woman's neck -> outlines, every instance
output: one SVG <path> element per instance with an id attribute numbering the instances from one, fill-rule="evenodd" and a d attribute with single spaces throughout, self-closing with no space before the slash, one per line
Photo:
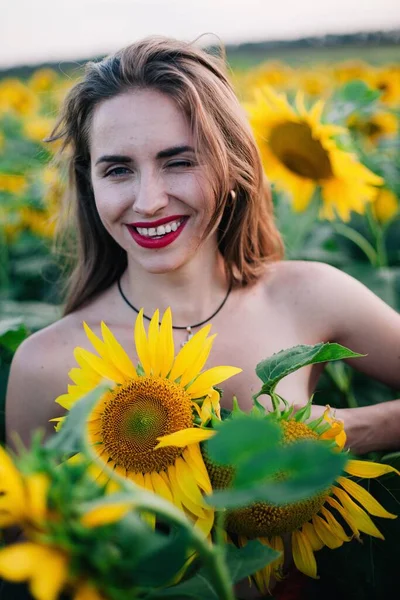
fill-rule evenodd
<path id="1" fill-rule="evenodd" d="M 220 254 L 215 253 L 212 258 L 205 263 L 204 258 L 200 253 L 192 259 L 192 261 L 177 270 L 161 274 L 150 273 L 128 259 L 128 267 L 121 279 L 121 285 L 124 293 L 132 304 L 138 309 L 143 308 L 146 315 L 151 316 L 157 308 L 162 314 L 167 307 L 171 307 L 174 325 L 186 327 L 209 318 L 222 302 L 227 292 L 229 284 L 223 258 Z"/>

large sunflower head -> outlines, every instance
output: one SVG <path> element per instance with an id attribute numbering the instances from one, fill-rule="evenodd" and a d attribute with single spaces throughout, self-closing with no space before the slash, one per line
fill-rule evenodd
<path id="1" fill-rule="evenodd" d="M 255 101 L 246 105 L 261 155 L 265 171 L 273 183 L 280 189 L 290 193 L 295 210 L 302 211 L 306 209 L 317 187 L 321 188 L 322 204 L 321 212 L 323 217 L 331 219 L 337 215 L 344 220 L 349 220 L 351 210 L 364 213 L 366 203 L 372 201 L 376 192 L 375 186 L 383 184 L 383 180 L 360 163 L 354 155 L 339 148 L 333 136 L 346 133 L 346 129 L 337 125 L 324 123 L 322 117 L 324 102 L 318 101 L 309 109 L 305 106 L 303 94 L 297 93 L 295 106 L 291 106 L 284 94 L 277 94 L 270 88 L 265 86 L 255 91 Z"/>
<path id="2" fill-rule="evenodd" d="M 139 313 L 135 324 L 134 337 L 138 361 L 136 367 L 105 324 L 101 324 L 102 340 L 85 324 L 85 331 L 98 355 L 77 347 L 74 354 L 79 366 L 68 373 L 75 385 L 69 386 L 68 393 L 57 398 L 57 402 L 67 409 L 105 378 L 112 382 L 111 391 L 105 394 L 93 410 L 88 421 L 88 434 L 94 449 L 107 466 L 138 484 L 161 495 L 186 511 L 208 533 L 213 523 L 213 512 L 203 499 L 202 492 L 211 493 L 211 484 L 200 453 L 199 443 L 214 433 L 205 427 L 213 413 L 219 416 L 219 393 L 214 387 L 241 370 L 228 366 L 215 367 L 202 372 L 210 353 L 215 336 L 209 336 L 210 326 L 203 327 L 175 355 L 171 312 L 168 308 L 160 323 L 158 310 L 154 313 L 146 333 L 143 321 L 143 310 Z"/>
<path id="3" fill-rule="evenodd" d="M 382 535 L 367 513 L 386 518 L 397 518 L 388 512 L 362 487 L 348 476 L 371 478 L 393 471 L 399 473 L 390 466 L 349 459 L 345 467 L 345 473 L 337 479 L 337 484 L 301 501 L 284 505 L 275 505 L 264 502 L 257 502 L 247 507 L 227 511 L 225 526 L 229 537 L 242 546 L 246 544 L 248 540 L 256 538 L 282 553 L 278 559 L 254 575 L 255 582 L 262 593 L 268 593 L 271 576 L 279 579 L 282 575 L 282 567 L 284 559 L 284 536 L 290 535 L 294 562 L 298 569 L 310 577 L 317 577 L 317 568 L 314 552 L 325 546 L 336 548 L 355 537 L 359 540 L 361 532 L 383 539 Z M 328 406 L 322 417 L 311 422 L 307 420 L 308 410 L 296 417 L 291 410 L 282 411 L 279 417 L 274 416 L 282 430 L 282 444 L 287 445 L 306 439 L 330 441 L 335 451 L 342 452 L 346 441 L 343 423 L 331 416 L 331 411 Z M 207 469 L 214 489 L 222 489 L 230 486 L 234 473 L 234 467 L 222 467 L 212 463 L 204 452 Z M 288 476 L 284 473 L 278 473 L 275 477 L 280 480 Z"/>

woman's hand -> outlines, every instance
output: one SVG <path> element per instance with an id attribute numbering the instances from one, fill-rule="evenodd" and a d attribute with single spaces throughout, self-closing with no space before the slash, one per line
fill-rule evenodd
<path id="1" fill-rule="evenodd" d="M 343 421 L 345 431 L 347 436 L 346 447 L 350 449 L 352 453 L 358 455 L 367 453 L 372 451 L 400 449 L 400 400 L 394 400 L 363 407 L 340 409 L 332 409 L 334 418 Z M 317 418 L 323 414 L 326 409 L 326 406 L 313 405 L 311 411 L 311 419 Z M 294 405 L 295 411 L 303 407 L 299 405 Z"/>

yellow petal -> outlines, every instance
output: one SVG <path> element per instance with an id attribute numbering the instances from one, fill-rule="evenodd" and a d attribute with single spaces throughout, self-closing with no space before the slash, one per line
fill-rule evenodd
<path id="1" fill-rule="evenodd" d="M 15 524 L 26 514 L 26 503 L 24 486 L 22 477 L 12 460 L 5 450 L 0 445 L 0 527 L 6 527 Z"/>
<path id="2" fill-rule="evenodd" d="M 314 527 L 311 522 L 307 522 L 303 524 L 302 529 L 303 534 L 307 537 L 313 551 L 317 551 L 321 549 L 324 545 L 320 539 Z"/>
<path id="3" fill-rule="evenodd" d="M 42 548 L 41 556 L 34 574 L 31 580 L 29 588 L 34 597 L 41 600 L 57 600 L 63 588 L 67 582 L 68 574 L 68 562 L 66 556 L 49 548 L 49 549 Z"/>
<path id="4" fill-rule="evenodd" d="M 66 582 L 67 576 L 67 557 L 60 552 L 49 547 L 43 546 L 29 542 L 23 542 L 5 548 L 0 551 L 0 577 L 13 582 L 21 582 L 30 581 L 30 590 L 33 596 L 40 600 L 56 600 L 63 587 Z"/>
<path id="5" fill-rule="evenodd" d="M 212 494 L 212 488 L 208 473 L 198 444 L 192 444 L 187 447 L 183 453 L 183 457 L 189 466 L 193 473 L 195 477 L 198 484 L 206 494 Z"/>
<path id="6" fill-rule="evenodd" d="M 206 514 L 201 505 L 190 497 L 190 493 L 185 486 L 184 482 L 180 480 L 180 476 L 177 471 L 175 465 L 170 465 L 168 468 L 168 476 L 171 483 L 171 487 L 175 501 L 175 497 L 177 497 L 179 503 L 186 508 L 190 510 L 191 513 L 196 516 L 203 519 L 205 518 Z M 177 503 L 174 501 L 175 505 Z"/>
<path id="7" fill-rule="evenodd" d="M 84 526 L 90 528 L 97 527 L 116 522 L 125 516 L 132 508 L 132 503 L 122 502 L 121 503 L 109 504 L 93 508 L 87 512 L 81 517 L 81 521 Z"/>
<path id="8" fill-rule="evenodd" d="M 155 529 L 155 521 L 156 521 L 154 513 L 144 512 L 142 514 L 143 518 L 148 524 L 152 529 Z M 153 493 L 154 493 L 154 490 L 152 482 L 150 473 L 144 473 L 144 488 Z"/>
<path id="9" fill-rule="evenodd" d="M 353 533 L 355 538 L 359 540 L 359 530 L 354 519 L 337 500 L 332 497 L 328 496 L 325 501 L 330 504 L 334 508 L 338 511 L 349 526 Z"/>
<path id="10" fill-rule="evenodd" d="M 180 350 L 174 362 L 169 378 L 174 381 L 180 377 L 197 359 L 199 355 L 202 352 L 206 338 L 212 325 L 207 325 L 199 330 Z"/>
<path id="11" fill-rule="evenodd" d="M 37 550 L 41 547 L 30 542 L 25 542 L 9 546 L 0 550 L 0 577 L 13 582 L 21 582 L 29 580 L 34 571 L 38 567 L 37 560 Z"/>
<path id="12" fill-rule="evenodd" d="M 175 466 L 178 484 L 186 495 L 190 498 L 192 502 L 199 506 L 208 508 L 205 503 L 197 483 L 192 472 L 186 462 L 180 457 L 178 457 L 175 462 Z"/>
<path id="13" fill-rule="evenodd" d="M 45 518 L 47 510 L 47 496 L 50 482 L 48 477 L 43 473 L 36 473 L 26 477 L 25 482 L 29 506 L 30 517 L 34 520 L 39 522 Z"/>
<path id="14" fill-rule="evenodd" d="M 397 518 L 397 515 L 391 513 L 385 510 L 381 504 L 365 489 L 355 482 L 344 477 L 338 477 L 337 482 L 366 509 L 371 514 L 375 516 L 392 519 Z"/>
<path id="15" fill-rule="evenodd" d="M 132 362 L 123 348 L 103 321 L 102 320 L 101 325 L 102 334 L 107 348 L 107 352 L 116 369 L 122 373 L 126 378 L 135 379 L 138 377 Z"/>
<path id="16" fill-rule="evenodd" d="M 131 471 L 127 471 L 127 477 L 137 485 L 140 487 L 145 488 L 143 473 L 135 473 Z"/>
<path id="17" fill-rule="evenodd" d="M 216 385 L 241 372 L 243 369 L 229 366 L 218 366 L 210 369 L 199 375 L 199 377 L 186 389 L 192 398 L 199 398 L 208 394 L 211 393 L 211 388 Z"/>
<path id="18" fill-rule="evenodd" d="M 157 309 L 152 317 L 149 325 L 148 334 L 148 343 L 149 355 L 152 371 L 153 376 L 159 376 L 161 370 L 162 364 L 162 351 L 160 347 L 159 340 L 159 310 Z"/>
<path id="19" fill-rule="evenodd" d="M 299 530 L 295 530 L 292 534 L 292 552 L 294 561 L 297 569 L 312 578 L 317 578 L 317 569 L 315 557 L 312 549 L 307 537 Z"/>
<path id="20" fill-rule="evenodd" d="M 73 600 L 104 600 L 104 598 L 93 586 L 86 582 L 79 586 L 77 590 Z"/>
<path id="21" fill-rule="evenodd" d="M 195 521 L 195 525 L 203 534 L 206 539 L 209 535 L 213 526 L 214 522 L 214 510 L 209 509 L 211 510 L 205 511 L 205 517 L 203 518 L 199 518 Z"/>
<path id="22" fill-rule="evenodd" d="M 151 365 L 149 349 L 148 342 L 144 326 L 143 319 L 143 309 L 141 309 L 135 322 L 134 338 L 135 342 L 136 351 L 141 365 L 144 371 L 146 376 L 151 375 Z"/>
<path id="23" fill-rule="evenodd" d="M 400 476 L 399 471 L 393 467 L 387 464 L 384 464 L 367 461 L 355 460 L 349 460 L 346 465 L 344 469 L 349 474 L 357 477 L 368 478 L 375 478 L 385 474 L 393 472 Z"/>
<path id="24" fill-rule="evenodd" d="M 121 384 L 125 382 L 125 378 L 111 363 L 104 360 L 82 348 L 77 347 L 74 351 L 74 356 L 77 361 L 81 358 L 89 364 L 92 369 L 102 377 L 106 378 L 117 383 Z"/>
<path id="25" fill-rule="evenodd" d="M 165 481 L 166 486 L 170 488 L 173 498 L 173 504 L 178 508 L 183 511 L 182 500 L 181 493 L 176 481 L 175 470 L 172 464 L 168 469 L 168 473 L 162 471 L 159 473 L 160 477 Z"/>
<path id="26" fill-rule="evenodd" d="M 339 499 L 344 508 L 350 515 L 359 530 L 372 536 L 384 539 L 384 537 L 374 524 L 366 512 L 354 502 L 346 492 L 333 485 L 332 489 L 337 498 Z"/>
<path id="27" fill-rule="evenodd" d="M 280 573 L 284 563 L 284 545 L 283 540 L 281 536 L 274 536 L 267 540 L 261 538 L 260 540 L 263 544 L 269 546 L 275 550 L 281 553 L 279 557 L 272 562 L 271 565 L 273 568 L 274 576 L 278 579 L 282 579 Z"/>
<path id="28" fill-rule="evenodd" d="M 84 330 L 89 340 L 94 348 L 101 358 L 107 360 L 109 357 L 107 351 L 106 345 L 89 327 L 85 321 L 83 324 Z"/>
<path id="29" fill-rule="evenodd" d="M 318 536 L 325 545 L 332 549 L 338 548 L 343 545 L 343 540 L 337 537 L 334 532 L 329 526 L 326 521 L 317 515 L 313 515 L 312 521 L 314 528 Z"/>
<path id="30" fill-rule="evenodd" d="M 59 405 L 67 410 L 70 410 L 72 406 L 76 403 L 77 399 L 69 394 L 62 394 L 55 399 L 55 402 L 59 404 Z M 52 422 L 56 419 L 51 419 Z"/>
<path id="31" fill-rule="evenodd" d="M 160 327 L 159 344 L 160 344 L 161 358 L 162 364 L 160 374 L 161 377 L 166 377 L 170 371 L 173 365 L 175 352 L 174 345 L 171 309 L 168 307 L 163 316 Z"/>
<path id="32" fill-rule="evenodd" d="M 207 396 L 204 400 L 201 407 L 200 412 L 201 423 L 206 425 L 211 418 L 212 416 L 212 406 L 211 397 Z"/>
<path id="33" fill-rule="evenodd" d="M 165 482 L 165 480 L 156 472 L 152 472 L 151 477 L 153 488 L 155 493 L 159 495 L 169 502 L 173 503 L 173 499 L 172 492 L 170 488 Z"/>
<path id="34" fill-rule="evenodd" d="M 202 370 L 209 356 L 216 334 L 215 334 L 204 341 L 204 345 L 202 349 L 198 355 L 196 360 L 191 363 L 182 375 L 180 383 L 183 387 L 190 383 Z"/>
<path id="35" fill-rule="evenodd" d="M 82 389 L 89 390 L 96 386 L 100 382 L 101 378 L 100 376 L 94 373 L 90 374 L 86 372 L 86 374 L 81 368 L 75 367 L 68 372 L 69 378 L 78 386 Z"/>
<path id="36" fill-rule="evenodd" d="M 339 523 L 328 509 L 324 507 L 321 508 L 321 513 L 325 518 L 331 530 L 337 538 L 341 539 L 342 541 L 347 542 L 351 541 L 351 539 L 345 532 L 343 528 L 340 523 Z"/>
<path id="37" fill-rule="evenodd" d="M 211 438 L 217 433 L 211 429 L 191 428 L 187 428 L 164 436 L 158 437 L 157 440 L 159 441 L 158 445 L 153 449 L 155 450 L 167 446 L 184 447 L 194 443 L 198 443 Z"/>

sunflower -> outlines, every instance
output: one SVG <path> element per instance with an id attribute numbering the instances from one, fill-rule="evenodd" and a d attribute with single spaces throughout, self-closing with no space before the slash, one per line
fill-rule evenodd
<path id="1" fill-rule="evenodd" d="M 382 94 L 381 99 L 383 103 L 392 106 L 399 106 L 400 102 L 400 69 L 398 65 L 394 64 L 371 71 L 368 77 L 368 82 L 372 88 L 379 90 Z"/>
<path id="2" fill-rule="evenodd" d="M 284 537 L 290 535 L 293 560 L 298 570 L 313 578 L 317 578 L 317 566 L 314 553 L 325 546 L 333 549 L 341 546 L 353 538 L 360 539 L 360 533 L 365 533 L 377 538 L 385 539 L 366 512 L 375 516 L 394 519 L 396 515 L 389 513 L 374 499 L 372 495 L 347 475 L 363 478 L 374 478 L 390 472 L 400 473 L 391 466 L 364 461 L 349 459 L 345 466 L 345 474 L 337 478 L 336 485 L 302 501 L 280 506 L 257 502 L 247 507 L 227 511 L 225 526 L 229 540 L 235 540 L 236 545 L 245 546 L 248 540 L 257 538 L 263 543 L 281 552 L 280 557 L 252 576 L 260 592 L 264 594 L 269 592 L 271 577 L 282 579 L 282 570 L 284 558 Z M 328 406 L 323 416 L 312 422 L 306 422 L 306 412 L 300 417 L 293 418 L 292 411 L 281 411 L 277 421 L 282 430 L 282 444 L 287 445 L 303 439 L 331 440 L 336 451 L 343 451 L 346 440 L 342 422 L 330 416 L 330 410 Z M 211 462 L 204 453 L 207 468 L 213 489 L 223 489 L 230 486 L 234 472 L 233 467 L 222 467 Z"/>
<path id="3" fill-rule="evenodd" d="M 398 128 L 398 122 L 396 117 L 393 113 L 381 111 L 364 117 L 357 115 L 351 115 L 347 122 L 350 130 L 362 135 L 373 144 L 379 142 L 382 138 L 393 137 L 396 135 Z"/>
<path id="4" fill-rule="evenodd" d="M 365 210 L 365 204 L 372 201 L 376 193 L 376 186 L 382 185 L 383 180 L 360 163 L 354 155 L 339 148 L 333 136 L 346 133 L 346 129 L 333 124 L 324 124 L 321 120 L 324 104 L 321 100 L 316 102 L 310 110 L 305 107 L 302 93 L 297 93 L 295 107 L 291 106 L 284 94 L 276 94 L 270 87 L 266 86 L 255 91 L 255 101 L 246 105 L 265 170 L 273 183 L 282 190 L 289 192 L 292 197 L 295 210 L 302 211 L 306 209 L 318 185 L 321 189 L 322 203 L 321 215 L 328 219 L 334 219 L 337 213 L 342 220 L 348 220 L 352 210 L 362 214 Z"/>
<path id="5" fill-rule="evenodd" d="M 85 331 L 98 356 L 82 348 L 76 348 L 74 354 L 79 367 L 71 370 L 69 375 L 74 383 L 65 394 L 55 400 L 67 410 L 80 398 L 98 385 L 101 379 L 106 378 L 112 382 L 112 390 L 105 394 L 93 410 L 88 420 L 89 439 L 99 457 L 119 475 L 130 479 L 138 485 L 160 495 L 185 511 L 205 534 L 209 534 L 213 524 L 214 512 L 205 502 L 202 495 L 211 493 L 211 485 L 200 451 L 199 443 L 214 434 L 203 426 L 210 420 L 212 410 L 219 415 L 219 392 L 213 387 L 242 370 L 228 366 L 215 367 L 201 373 L 209 355 L 215 335 L 208 337 L 211 325 L 203 327 L 183 346 L 175 358 L 171 311 L 167 308 L 160 324 L 158 309 L 153 316 L 146 336 L 142 309 L 136 319 L 134 337 L 139 363 L 136 368 L 105 323 L 101 324 L 102 340 L 84 323 Z"/>
<path id="6" fill-rule="evenodd" d="M 51 531 L 48 527 L 48 523 L 54 520 L 54 514 L 48 509 L 48 496 L 50 481 L 47 475 L 43 473 L 22 474 L 15 465 L 5 450 L 0 445 L 0 528 L 16 526 L 23 530 L 25 540 L 0 549 L 0 578 L 13 582 L 28 582 L 30 591 L 35 600 L 56 600 L 64 588 L 75 589 L 74 600 L 102 600 L 102 596 L 87 582 L 82 580 L 76 581 L 70 574 L 70 566 L 71 558 L 66 550 L 55 543 L 45 543 L 51 536 Z M 99 526 L 99 519 L 95 519 L 93 524 L 86 523 L 86 527 Z M 103 521 L 107 522 L 108 515 L 102 515 Z M 85 516 L 89 522 L 91 515 L 87 513 Z"/>

